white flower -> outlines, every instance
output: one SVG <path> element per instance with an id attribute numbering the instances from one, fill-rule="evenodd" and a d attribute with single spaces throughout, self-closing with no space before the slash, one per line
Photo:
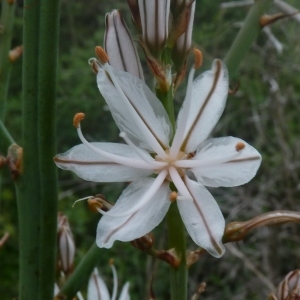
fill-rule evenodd
<path id="1" fill-rule="evenodd" d="M 86 180 L 98 182 L 132 182 L 124 191 L 111 210 L 106 212 L 99 222 L 96 241 L 99 247 L 111 248 L 115 240 L 130 241 L 147 234 L 161 222 L 168 210 L 171 202 L 169 182 L 173 182 L 178 192 L 177 203 L 180 214 L 187 229 L 194 242 L 216 257 L 222 256 L 224 252 L 222 241 L 225 223 L 218 205 L 205 186 L 214 187 L 230 187 L 245 184 L 254 177 L 261 162 L 261 156 L 255 149 L 240 139 L 231 137 L 207 139 L 220 117 L 224 109 L 228 92 L 228 75 L 226 67 L 220 60 L 215 60 L 212 69 L 199 76 L 193 81 L 194 69 L 189 74 L 187 94 L 177 119 L 176 133 L 173 138 L 171 123 L 162 104 L 144 83 L 138 78 L 122 71 L 115 70 L 107 63 L 99 67 L 97 78 L 98 86 L 109 107 L 123 138 L 127 144 L 103 143 L 90 143 L 83 137 L 79 122 L 83 117 L 79 115 L 75 123 L 82 144 L 74 147 L 67 152 L 54 157 L 56 164 L 61 168 L 74 171 L 77 175 Z"/>
<path id="2" fill-rule="evenodd" d="M 89 280 L 88 286 L 87 299 L 90 300 L 115 300 L 117 295 L 118 283 L 116 270 L 113 264 L 111 264 L 111 269 L 112 267 L 114 285 L 113 286 L 113 292 L 111 298 L 106 285 L 103 280 L 100 276 L 98 272 L 97 268 L 95 268 Z M 121 293 L 119 297 L 119 300 L 130 300 L 129 291 L 129 282 L 128 282 L 126 283 L 125 283 L 122 289 Z"/>

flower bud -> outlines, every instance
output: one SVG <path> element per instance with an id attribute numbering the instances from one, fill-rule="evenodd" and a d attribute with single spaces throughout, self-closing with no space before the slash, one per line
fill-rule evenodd
<path id="1" fill-rule="evenodd" d="M 58 215 L 58 243 L 59 261 L 59 265 L 62 271 L 67 274 L 71 272 L 72 272 L 75 253 L 75 245 L 73 237 L 70 226 L 68 220 L 66 216 L 60 213 Z"/>
<path id="2" fill-rule="evenodd" d="M 279 285 L 276 293 L 275 294 L 271 294 L 269 298 L 271 300 L 283 300 L 300 299 L 300 271 L 299 269 L 289 272 L 284 279 Z"/>
<path id="3" fill-rule="evenodd" d="M 135 46 L 133 40 L 127 27 L 124 20 L 121 15 L 121 12 L 117 10 L 113 10 L 112 12 L 106 14 L 106 29 L 104 41 L 104 47 L 109 57 L 109 62 L 114 68 L 131 73 L 132 74 L 143 80 L 143 73 L 139 57 Z"/>
<path id="4" fill-rule="evenodd" d="M 169 17 L 170 9 L 170 0 L 140 0 L 138 1 L 141 20 L 142 28 L 142 38 L 143 42 L 151 54 L 156 57 L 159 57 L 164 47 L 165 47 L 168 36 Z"/>
<path id="5" fill-rule="evenodd" d="M 139 31 L 141 32 L 142 30 L 141 20 L 139 8 L 138 0 L 127 0 L 128 5 L 131 11 L 132 20 L 136 26 Z"/>
<path id="6" fill-rule="evenodd" d="M 196 1 L 184 0 L 186 1 L 181 1 L 184 5 L 181 13 L 178 17 L 178 24 L 176 30 L 181 35 L 177 39 L 175 43 L 172 55 L 173 60 L 177 69 L 180 69 L 186 60 L 192 46 L 192 34 L 194 18 L 195 9 Z"/>
<path id="7" fill-rule="evenodd" d="M 154 241 L 154 235 L 151 233 L 148 234 L 142 237 L 135 240 L 131 241 L 131 245 L 138 249 L 140 249 L 142 251 L 146 251 L 152 248 Z"/>

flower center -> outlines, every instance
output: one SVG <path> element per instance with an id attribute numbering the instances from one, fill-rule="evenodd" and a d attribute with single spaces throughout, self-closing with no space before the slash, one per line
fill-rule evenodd
<path id="1" fill-rule="evenodd" d="M 177 171 L 181 178 L 182 177 L 183 177 L 185 172 L 185 168 L 181 168 L 174 166 L 174 162 L 181 160 L 185 160 L 190 158 L 189 155 L 184 152 L 180 151 L 178 153 L 176 157 L 172 158 L 171 159 L 170 153 L 170 149 L 167 149 L 166 151 L 165 149 L 166 157 L 167 158 L 163 159 L 157 156 L 155 158 L 156 161 L 163 162 L 167 163 L 168 164 L 160 169 L 156 169 L 155 172 L 157 174 L 161 172 L 163 170 L 168 170 L 168 173 L 170 168 L 170 167 L 174 167 Z M 170 181 L 172 181 L 170 175 L 171 174 L 168 174 L 167 179 Z"/>

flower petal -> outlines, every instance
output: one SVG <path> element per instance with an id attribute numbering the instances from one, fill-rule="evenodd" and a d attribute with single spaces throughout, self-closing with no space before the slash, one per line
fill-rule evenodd
<path id="1" fill-rule="evenodd" d="M 184 102 L 178 117 L 177 128 L 185 127 L 185 133 L 181 148 L 182 151 L 189 153 L 195 151 L 199 144 L 207 138 L 218 121 L 223 112 L 228 94 L 228 72 L 226 67 L 223 62 L 219 60 L 215 60 L 212 69 L 203 73 L 196 78 L 193 83 L 191 97 Z"/>
<path id="2" fill-rule="evenodd" d="M 138 178 L 145 177 L 153 173 L 153 170 L 148 170 L 133 168 L 110 162 L 105 158 L 89 149 L 85 145 L 81 144 L 72 148 L 68 151 L 62 154 L 58 154 L 54 159 L 57 166 L 63 169 L 72 171 L 85 180 L 97 182 L 116 182 L 131 181 Z M 99 149 L 128 158 L 140 159 L 130 146 L 124 144 L 104 143 L 90 143 Z M 145 155 L 149 155 L 145 151 Z"/>
<path id="3" fill-rule="evenodd" d="M 215 200 L 205 187 L 196 182 L 191 180 L 185 175 L 185 181 L 188 189 L 193 198 L 193 201 L 177 200 L 177 204 L 183 221 L 189 234 L 196 244 L 208 251 L 213 257 L 220 257 L 225 253 L 225 249 L 222 243 L 222 239 L 224 231 L 225 223 L 223 216 L 216 201 Z"/>
<path id="4" fill-rule="evenodd" d="M 97 77 L 98 88 L 105 99 L 110 109 L 114 119 L 121 132 L 125 132 L 132 139 L 138 140 L 141 146 L 146 149 L 153 151 L 153 144 L 149 138 L 149 134 L 153 136 L 164 149 L 168 148 L 168 144 L 172 133 L 172 127 L 167 114 L 162 104 L 146 85 L 142 80 L 126 72 L 120 71 L 115 69 L 110 66 L 105 66 L 99 69 Z M 122 91 L 123 96 L 112 81 L 111 76 L 116 79 Z"/>
<path id="5" fill-rule="evenodd" d="M 100 276 L 98 272 L 97 268 L 95 268 L 89 280 L 88 286 L 87 297 L 88 300 L 110 300 L 110 296 L 107 288 L 106 285 Z"/>
<path id="6" fill-rule="evenodd" d="M 128 282 L 126 282 L 123 287 L 120 294 L 119 299 L 120 300 L 130 300 L 129 289 L 130 283 Z"/>
<path id="7" fill-rule="evenodd" d="M 200 145 L 200 150 L 193 159 L 204 162 L 209 160 L 213 163 L 210 165 L 192 169 L 198 181 L 203 183 L 205 186 L 218 187 L 220 186 L 227 187 L 239 186 L 248 182 L 255 176 L 261 162 L 261 156 L 257 150 L 242 140 L 234 137 L 225 137 L 221 138 L 216 138 L 207 140 Z M 243 144 L 244 148 L 239 151 L 239 155 L 233 159 L 226 160 L 226 157 L 230 157 L 237 152 L 236 147 L 239 144 Z M 214 160 L 219 163 L 214 164 Z M 222 163 L 222 159 L 224 159 Z"/>
<path id="8" fill-rule="evenodd" d="M 134 213 L 132 214 L 120 217 L 116 217 L 105 215 L 102 217 L 98 225 L 96 242 L 99 247 L 110 248 L 116 240 L 127 242 L 141 237 L 153 230 L 162 220 L 168 210 L 170 203 L 168 196 L 169 196 L 170 190 L 167 183 L 163 183 L 155 195 L 144 206 Z M 125 189 L 116 203 L 110 211 L 110 213 L 117 215 L 131 208 L 144 195 L 152 184 L 154 180 L 153 178 L 147 178 L 138 180 L 132 183 Z"/>

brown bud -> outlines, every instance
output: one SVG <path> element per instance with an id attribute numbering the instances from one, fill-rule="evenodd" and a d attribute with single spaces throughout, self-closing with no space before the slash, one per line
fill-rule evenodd
<path id="1" fill-rule="evenodd" d="M 180 264 L 181 259 L 177 252 L 176 252 L 175 248 L 174 248 L 167 250 L 168 251 L 162 250 L 157 252 L 157 257 L 166 262 L 175 268 L 177 268 Z"/>
<path id="2" fill-rule="evenodd" d="M 260 18 L 260 25 L 263 27 L 271 24 L 277 21 L 282 19 L 291 17 L 297 14 L 299 14 L 299 11 L 288 14 L 279 13 L 272 15 L 265 15 Z"/>
<path id="3" fill-rule="evenodd" d="M 11 171 L 13 179 L 16 179 L 22 172 L 22 165 L 23 153 L 23 149 L 19 146 L 17 144 L 13 144 L 8 148 L 8 152 L 7 159 L 8 165 Z"/>
<path id="4" fill-rule="evenodd" d="M 131 241 L 131 245 L 138 249 L 142 251 L 147 251 L 152 248 L 152 247 L 154 243 L 154 235 L 152 233 L 148 233 L 148 234 L 142 237 L 135 240 Z"/>
<path id="5" fill-rule="evenodd" d="M 22 46 L 18 46 L 13 49 L 9 51 L 9 59 L 11 62 L 15 62 L 20 56 L 21 58 L 21 56 L 23 52 L 23 46 L 21 45 Z"/>

